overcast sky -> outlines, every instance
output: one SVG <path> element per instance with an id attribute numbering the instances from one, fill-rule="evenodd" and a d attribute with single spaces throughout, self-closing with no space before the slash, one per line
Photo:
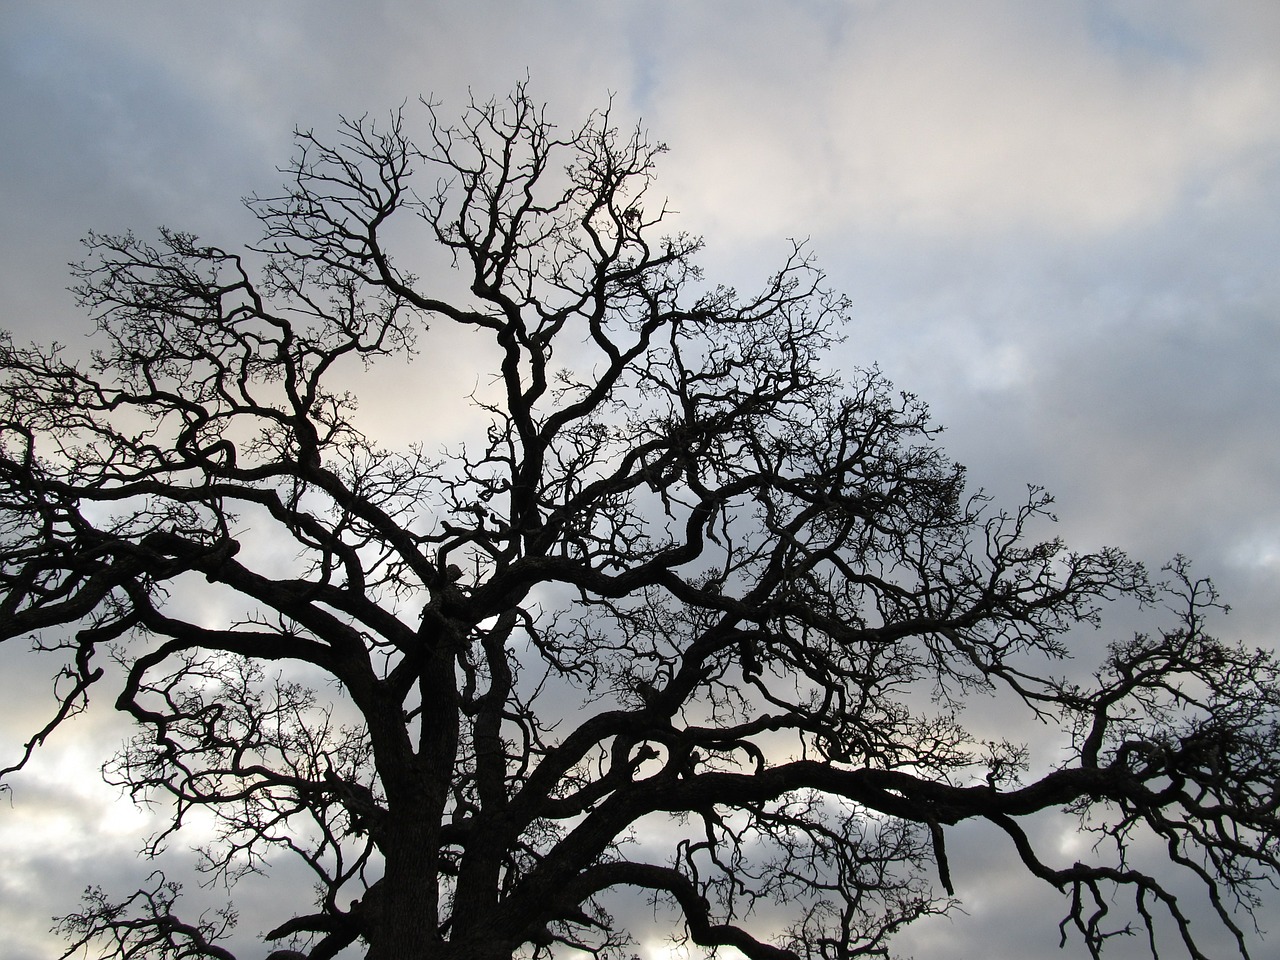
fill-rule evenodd
<path id="1" fill-rule="evenodd" d="M 899 385 L 930 402 L 952 457 L 968 465 L 974 482 L 1012 499 L 1031 481 L 1056 493 L 1062 534 L 1081 549 L 1115 543 L 1155 566 L 1181 551 L 1215 579 L 1234 609 L 1218 632 L 1269 645 L 1280 613 L 1280 10 L 1278 0 L 736 0 L 473 2 L 14 2 L 0 2 L 0 323 L 22 338 L 77 340 L 87 326 L 66 291 L 67 267 L 88 230 L 146 232 L 163 223 L 226 247 L 257 238 L 239 197 L 275 188 L 296 127 L 333 131 L 339 115 L 379 114 L 424 94 L 460 111 L 469 89 L 484 100 L 524 79 L 566 126 L 612 97 L 620 121 L 639 120 L 669 148 L 658 179 L 683 228 L 706 236 L 708 279 L 749 289 L 788 252 L 787 237 L 805 238 L 835 287 L 853 297 L 857 318 L 835 362 L 879 366 Z M 0 808 L 0 959 L 26 960 L 58 955 L 44 931 L 90 881 L 132 890 L 149 868 L 132 851 L 142 816 L 94 785 L 96 767 L 119 734 L 107 710 L 66 729 Z M 950 858 L 969 915 L 918 930 L 902 942 L 920 960 L 1082 956 L 1080 945 L 1058 952 L 1053 904 L 976 840 Z M 28 734 L 19 694 L 0 683 L 9 703 L 0 730 L 9 744 Z M 396 440 L 419 424 L 383 399 L 367 398 Z M 1280 958 L 1280 917 L 1258 955 Z M 245 934 L 260 932 L 248 909 Z"/>

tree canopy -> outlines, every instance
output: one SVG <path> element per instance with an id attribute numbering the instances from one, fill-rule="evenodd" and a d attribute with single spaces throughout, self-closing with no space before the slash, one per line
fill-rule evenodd
<path id="1" fill-rule="evenodd" d="M 992 504 L 939 449 L 926 407 L 871 368 L 835 373 L 827 361 L 852 312 L 799 244 L 755 294 L 709 283 L 696 264 L 702 241 L 668 229 L 669 211 L 651 187 L 661 146 L 597 113 L 576 129 L 558 129 L 522 86 L 505 100 L 472 103 L 455 125 L 427 102 L 422 147 L 409 138 L 407 112 L 343 122 L 334 141 L 303 132 L 282 193 L 248 201 L 265 229 L 256 244 L 229 251 L 182 232 L 90 236 L 76 291 L 98 324 L 93 357 L 5 340 L 0 351 L 0 637 L 58 659 L 57 709 L 4 773 L 10 775 L 103 684 L 139 731 L 103 771 L 136 798 L 167 800 L 168 827 L 142 843 L 153 854 L 199 815 L 218 825 L 200 868 L 227 882 L 293 856 L 313 873 L 316 901 L 282 914 L 267 940 L 319 960 L 351 948 L 372 960 L 626 954 L 635 934 L 610 915 L 611 896 L 649 897 L 676 940 L 768 960 L 889 956 L 895 930 L 958 904 L 964 869 L 946 856 L 951 830 L 973 820 L 1003 840 L 1011 865 L 1063 893 L 1062 936 L 1095 957 L 1121 932 L 1206 959 L 1193 896 L 1247 956 L 1249 909 L 1277 873 L 1278 675 L 1273 655 L 1215 639 L 1205 629 L 1217 595 L 1178 558 L 1157 578 L 1117 549 L 1082 554 L 1040 534 L 1052 501 L 1039 489 L 1011 509 Z M 155 873 L 133 893 L 94 889 L 58 925 L 70 944 L 112 957 L 235 959 L 224 945 L 233 914 L 184 913 L 176 883 Z M 440 349 L 478 374 L 473 394 L 422 411 L 422 444 L 386 447 L 351 395 L 361 368 Z M 1066 668 L 1074 630 L 1096 626 L 1105 601 L 1128 597 L 1149 607 L 1152 629 L 1112 644 L 1092 674 Z M 1062 734 L 1053 754 L 968 732 L 965 712 L 991 693 Z M 1079 861 L 1039 848 L 1029 824 L 1063 810 L 1101 841 Z M 441 447 L 432 430 L 468 409 L 486 424 L 465 442 Z"/>

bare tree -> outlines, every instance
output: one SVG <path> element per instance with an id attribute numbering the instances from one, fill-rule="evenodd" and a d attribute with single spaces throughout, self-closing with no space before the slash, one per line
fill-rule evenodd
<path id="1" fill-rule="evenodd" d="M 667 209 L 649 190 L 659 146 L 613 127 L 607 110 L 565 133 L 519 88 L 505 102 L 475 103 L 453 127 L 428 103 L 425 149 L 410 142 L 402 120 L 344 122 L 335 145 L 304 132 L 283 195 L 250 201 L 266 232 L 258 246 L 232 253 L 180 233 L 91 237 L 77 292 L 97 318 L 99 350 L 88 363 L 5 340 L 0 477 L 0 631 L 61 659 L 56 717 L 25 746 L 10 774 L 119 662 L 118 700 L 141 731 L 104 770 L 137 798 L 168 798 L 171 822 L 144 850 L 154 852 L 198 810 L 220 826 L 201 866 L 228 882 L 284 854 L 302 858 L 317 880 L 314 909 L 281 919 L 267 937 L 325 959 L 360 941 L 371 960 L 544 956 L 564 946 L 614 956 L 630 939 L 605 908 L 615 894 L 650 898 L 675 938 L 764 960 L 888 955 L 895 930 L 955 904 L 946 840 L 953 825 L 979 820 L 1007 841 L 1011 862 L 1065 894 L 1063 937 L 1077 933 L 1093 957 L 1115 933 L 1169 928 L 1190 957 L 1207 957 L 1184 901 L 1185 874 L 1245 955 L 1241 918 L 1277 872 L 1277 672 L 1272 656 L 1211 639 L 1204 625 L 1217 597 L 1178 560 L 1163 587 L 1118 550 L 1081 554 L 1032 537 L 1050 502 L 1036 489 L 1017 510 L 996 510 L 937 449 L 925 407 L 869 369 L 838 378 L 822 365 L 849 312 L 799 246 L 754 296 L 703 282 L 696 238 L 661 233 Z M 358 425 L 351 369 L 456 339 L 449 328 L 468 329 L 483 347 L 474 396 L 488 429 L 456 450 L 386 449 Z M 71 944 L 118 957 L 225 957 L 231 912 L 180 919 L 177 886 L 159 874 L 123 900 L 96 889 L 59 925 Z M 1100 602 L 1119 596 L 1157 604 L 1164 595 L 1180 611 L 1171 624 L 1114 646 L 1089 681 L 1062 680 L 1071 629 L 1096 624 Z M 1024 744 L 976 739 L 963 726 L 965 703 L 992 690 L 1065 733 L 1068 753 L 1033 757 Z M 1087 861 L 1064 863 L 1034 845 L 1029 819 L 1066 809 L 1102 839 Z M 387 252 L 391 230 L 425 259 L 423 282 Z M 1165 852 L 1159 872 L 1129 853 L 1154 839 Z"/>

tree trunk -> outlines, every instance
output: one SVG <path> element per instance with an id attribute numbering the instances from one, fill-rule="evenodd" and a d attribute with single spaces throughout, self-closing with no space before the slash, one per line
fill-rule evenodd
<path id="1" fill-rule="evenodd" d="M 370 905 L 368 928 L 369 950 L 365 960 L 435 960 L 442 955 L 442 942 L 438 934 L 438 850 L 435 830 L 420 822 L 389 824 L 387 842 L 384 846 L 385 874 L 375 903 Z"/>

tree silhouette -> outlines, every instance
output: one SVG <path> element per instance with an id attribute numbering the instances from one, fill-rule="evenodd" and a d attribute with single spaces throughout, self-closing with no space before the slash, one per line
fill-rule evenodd
<path id="1" fill-rule="evenodd" d="M 539 957 L 566 947 L 616 956 L 631 940 L 607 909 L 612 896 L 649 897 L 675 939 L 767 960 L 887 955 L 896 929 L 955 904 L 946 840 L 953 825 L 980 820 L 1006 841 L 1011 863 L 1064 893 L 1063 938 L 1077 934 L 1095 957 L 1113 934 L 1169 928 L 1190 957 L 1205 958 L 1186 905 L 1186 876 L 1245 954 L 1241 917 L 1277 871 L 1277 674 L 1272 656 L 1213 640 L 1204 627 L 1217 596 L 1176 560 L 1162 585 L 1118 550 L 1079 554 L 1033 536 L 1051 501 L 1036 489 L 1017 510 L 997 510 L 938 449 L 925 407 L 870 368 L 838 377 L 822 365 L 849 312 L 799 245 L 754 296 L 703 281 L 695 237 L 661 233 L 668 210 L 649 190 L 660 146 L 614 127 L 606 110 L 566 133 L 520 87 L 505 101 L 473 104 L 453 127 L 428 103 L 425 149 L 408 139 L 403 119 L 344 122 L 336 144 L 303 132 L 283 195 L 249 201 L 266 230 L 259 245 L 231 253 L 182 233 L 90 237 L 77 293 L 96 318 L 99 349 L 88 362 L 5 340 L 0 474 L 0 631 L 60 659 L 57 715 L 25 746 L 10 773 L 117 668 L 116 704 L 140 729 L 104 772 L 138 798 L 168 799 L 169 826 L 143 846 L 154 854 L 197 813 L 218 825 L 200 867 L 227 882 L 289 854 L 313 872 L 317 901 L 266 934 L 319 960 L 361 943 L 369 959 Z M 71 944 L 118 957 L 225 957 L 230 911 L 181 920 L 176 883 L 156 874 L 123 900 L 96 888 L 58 925 Z M 359 423 L 351 387 L 362 364 L 456 345 L 467 331 L 477 388 L 455 408 L 424 409 L 423 446 L 386 450 Z M 1120 596 L 1176 609 L 1172 623 L 1112 646 L 1091 679 L 1063 679 L 1071 629 L 1097 623 L 1099 603 Z M 965 732 L 965 705 L 994 689 L 1029 717 L 1061 729 L 1067 748 L 1048 756 Z M 1070 864 L 1036 847 L 1031 820 L 1064 809 L 1104 842 Z M 467 443 L 436 453 L 431 424 L 477 409 L 488 425 Z M 423 281 L 387 252 L 394 241 L 420 260 Z"/>

